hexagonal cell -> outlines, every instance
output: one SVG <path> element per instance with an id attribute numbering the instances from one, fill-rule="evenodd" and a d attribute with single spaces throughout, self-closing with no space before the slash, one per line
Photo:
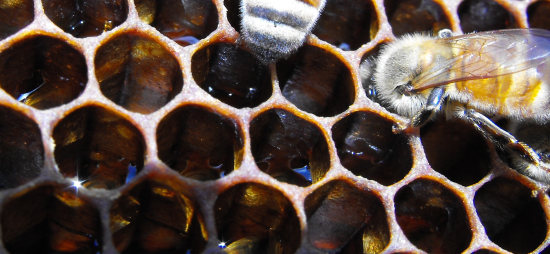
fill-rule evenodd
<path id="1" fill-rule="evenodd" d="M 376 181 L 384 185 L 390 185 L 399 181 L 405 177 L 412 168 L 412 152 L 407 137 L 401 134 L 395 134 L 392 132 L 393 122 L 375 114 L 370 112 L 355 112 L 344 118 L 335 124 L 332 129 L 333 139 L 336 145 L 341 164 L 354 174 Z"/>
<path id="2" fill-rule="evenodd" d="M 276 66 L 280 86 L 284 97 L 301 110 L 320 116 L 334 116 L 346 110 L 354 102 L 355 96 L 354 83 L 349 69 L 340 59 L 331 53 L 324 49 L 309 45 L 305 45 L 295 54 L 288 59 L 279 61 Z"/>
<path id="3" fill-rule="evenodd" d="M 125 119 L 106 109 L 94 106 L 89 106 L 77 110 L 69 114 L 57 124 L 53 132 L 53 138 L 56 145 L 54 155 L 60 172 L 64 177 L 73 178 L 87 188 L 96 188 L 113 189 L 126 183 L 134 170 L 140 171 L 144 164 L 145 142 L 138 129 Z"/>
<path id="4" fill-rule="evenodd" d="M 432 168 L 454 182 L 467 186 L 477 183 L 489 173 L 491 165 L 490 150 L 484 137 L 471 125 L 459 119 L 454 119 L 446 120 L 445 116 L 440 116 L 434 121 L 421 128 L 421 141 L 429 163 Z"/>
<path id="5" fill-rule="evenodd" d="M 7 250 L 12 254 L 21 253 L 29 254 L 34 253 L 38 254 L 45 253 L 99 253 L 102 248 L 102 233 L 99 213 L 97 209 L 91 205 L 89 200 L 79 196 L 75 196 L 75 192 L 59 186 L 47 185 L 39 185 L 16 194 L 8 199 L 4 205 L 1 213 L 2 231 L 2 239 Z"/>
<path id="6" fill-rule="evenodd" d="M 34 17 L 34 4 L 33 0 L 23 0 L 19 1 L 0 1 L 0 17 L 2 17 L 0 20 L 0 39 L 3 39 L 12 35 L 28 25 L 33 21 Z"/>
<path id="7" fill-rule="evenodd" d="M 314 28 L 312 33 L 321 39 L 331 44 L 344 50 L 355 50 L 374 38 L 379 28 L 378 18 L 371 1 L 357 0 L 329 0 L 326 4 Z"/>
<path id="8" fill-rule="evenodd" d="M 333 181 L 316 190 L 305 199 L 305 211 L 307 216 L 308 230 L 308 237 L 311 244 L 322 251 L 331 253 L 335 251 L 342 250 L 340 253 L 380 253 L 389 243 L 390 235 L 386 213 L 382 204 L 378 197 L 372 193 L 367 191 L 362 191 L 343 181 Z M 359 205 L 348 205 L 350 204 L 361 204 Z"/>
<path id="9" fill-rule="evenodd" d="M 76 1 L 70 0 L 42 0 L 45 14 L 50 20 L 64 31 L 73 35 L 73 36 L 81 38 L 99 35 L 114 28 L 122 23 L 126 20 L 128 13 L 128 6 L 126 0 L 104 0 L 100 1 L 92 0 L 80 0 Z"/>
<path id="10" fill-rule="evenodd" d="M 450 22 L 439 3 L 431 0 L 407 0 L 403 1 L 399 0 L 391 0 L 389 1 L 384 1 L 385 10 L 392 28 L 394 35 L 399 36 L 409 33 L 430 31 L 435 33 L 436 35 L 439 30 L 452 28 Z"/>
<path id="11" fill-rule="evenodd" d="M 537 248 L 545 239 L 547 230 L 546 216 L 537 198 L 533 196 L 531 190 L 517 181 L 507 178 L 499 177 L 483 185 L 476 193 L 474 200 L 474 204 L 481 222 L 485 228 L 487 234 L 491 240 L 502 248 L 513 253 L 526 253 L 531 252 Z"/>
<path id="12" fill-rule="evenodd" d="M 151 177 L 150 179 L 135 186 L 128 190 L 123 192 L 119 198 L 115 200 L 110 211 L 110 225 L 113 242 L 117 250 L 123 254 L 130 253 L 183 253 L 187 250 L 193 253 L 201 253 L 206 243 L 201 215 L 193 196 L 189 193 L 189 189 L 176 188 L 177 183 L 167 177 Z"/>
<path id="13" fill-rule="evenodd" d="M 468 33 L 484 31 L 497 30 L 511 28 L 517 28 L 518 26 L 517 22 L 511 13 L 509 13 L 506 9 L 496 2 L 492 0 L 465 0 L 458 6 L 458 13 L 460 20 L 460 24 L 463 32 Z"/>
<path id="14" fill-rule="evenodd" d="M 306 186 L 316 182 L 322 179 L 330 167 L 330 159 L 327 142 L 322 133 L 315 125 L 283 109 L 272 109 L 263 113 L 252 120 L 250 124 L 251 147 L 252 153 L 259 168 L 276 179 L 280 181 L 301 186 Z"/>
<path id="15" fill-rule="evenodd" d="M 196 52 L 192 57 L 191 68 L 194 79 L 199 86 L 215 98 L 231 106 L 238 108 L 251 107 L 255 107 L 268 99 L 272 95 L 271 76 L 268 67 L 262 63 L 249 52 L 239 48 L 237 45 L 226 43 L 216 43 L 205 47 Z"/>
<path id="16" fill-rule="evenodd" d="M 7 49 L 0 53 L 0 85 L 3 90 L 19 101 L 30 106 L 40 109 L 46 109 L 62 105 L 68 103 L 78 97 L 83 91 L 88 80 L 87 73 L 87 68 L 84 56 L 64 41 L 46 36 L 36 36 L 26 38 L 14 44 Z"/>
<path id="17" fill-rule="evenodd" d="M 206 37 L 218 27 L 218 15 L 216 7 L 211 1 L 193 0 L 136 0 L 135 3 L 138 14 L 141 20 L 157 29 L 161 33 L 183 46 L 191 45 Z"/>
<path id="18" fill-rule="evenodd" d="M 550 13 L 550 2 L 546 1 L 536 1 L 528 6 L 527 11 L 527 15 L 529 27 L 534 28 L 540 28 L 550 30 L 550 16 L 547 14 Z"/>
<path id="19" fill-rule="evenodd" d="M 41 133 L 37 124 L 26 116 L 21 113 L 7 107 L 0 106 L 0 190 L 19 186 L 26 183 L 39 176 L 44 162 L 44 149 L 41 137 Z"/>
<path id="20" fill-rule="evenodd" d="M 227 246 L 224 250 L 228 253 L 282 253 L 286 254 L 295 253 L 301 241 L 301 237 L 300 224 L 294 208 L 290 202 L 284 195 L 272 188 L 264 185 L 253 183 L 241 183 L 223 192 L 217 199 L 214 208 L 218 238 L 223 241 L 227 241 Z"/>
<path id="21" fill-rule="evenodd" d="M 403 187 L 395 194 L 395 204 L 396 218 L 399 225 L 409 240 L 418 248 L 429 253 L 459 253 L 465 250 L 469 245 L 472 238 L 472 233 L 469 222 L 468 216 L 464 207 L 463 202 L 456 194 L 442 185 L 434 181 L 425 179 L 420 179 L 414 181 Z"/>
<path id="22" fill-rule="evenodd" d="M 181 92 L 183 85 L 183 77 L 180 65 L 174 56 L 162 45 L 144 35 L 134 34 L 123 34 L 111 39 L 99 48 L 94 61 L 95 65 L 95 73 L 99 82 L 102 93 L 108 98 L 117 104 L 131 111 L 146 114 L 156 111 L 165 105 Z"/>
<path id="23" fill-rule="evenodd" d="M 172 111 L 160 122 L 157 132 L 158 156 L 165 163 L 183 176 L 202 181 L 215 180 L 231 172 L 240 165 L 243 153 L 242 131 L 235 121 L 227 117 L 200 106 L 185 106 Z"/>

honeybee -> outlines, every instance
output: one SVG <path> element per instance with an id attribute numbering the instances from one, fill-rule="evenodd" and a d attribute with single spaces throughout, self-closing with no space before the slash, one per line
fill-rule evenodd
<path id="1" fill-rule="evenodd" d="M 409 124 L 399 129 L 420 127 L 432 118 L 435 113 L 442 112 L 448 117 L 457 117 L 470 123 L 501 150 L 512 156 L 511 167 L 534 180 L 550 184 L 549 166 L 541 161 L 541 156 L 529 146 L 519 141 L 512 135 L 492 122 L 490 118 L 497 117 L 505 118 L 518 122 L 532 122 L 537 124 L 550 123 L 550 31 L 539 29 L 512 29 L 485 32 L 454 36 L 450 30 L 442 30 L 438 36 L 408 35 L 401 38 L 383 48 L 377 61 L 373 76 L 374 84 L 380 100 L 400 115 L 411 118 Z"/>
<path id="2" fill-rule="evenodd" d="M 289 0 L 242 0 L 241 5 L 241 14 L 242 18 L 241 27 L 242 38 L 246 43 L 254 52 L 260 60 L 266 63 L 272 62 L 289 56 L 293 53 L 304 43 L 306 36 L 310 33 L 318 18 L 326 0 L 313 0 L 309 1 Z M 316 5 L 316 6 L 306 3 L 306 1 Z"/>

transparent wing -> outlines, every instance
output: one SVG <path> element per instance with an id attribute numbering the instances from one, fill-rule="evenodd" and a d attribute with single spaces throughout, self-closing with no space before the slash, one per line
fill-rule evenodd
<path id="1" fill-rule="evenodd" d="M 414 80 L 413 85 L 415 90 L 422 90 L 428 88 L 455 82 L 474 79 L 482 79 L 500 76 L 514 73 L 533 68 L 545 63 L 550 60 L 550 31 L 539 29 L 513 29 L 509 30 L 501 30 L 471 34 L 454 37 L 438 39 L 436 43 L 450 47 L 453 53 L 453 57 L 437 67 L 424 71 Z"/>

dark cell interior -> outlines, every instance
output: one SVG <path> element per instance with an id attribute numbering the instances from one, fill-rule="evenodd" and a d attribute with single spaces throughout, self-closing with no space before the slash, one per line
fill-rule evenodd
<path id="1" fill-rule="evenodd" d="M 491 240 L 502 248 L 513 253 L 529 253 L 536 249 L 545 239 L 547 230 L 546 216 L 537 197 L 532 195 L 532 191 L 528 188 L 517 181 L 510 179 L 501 177 L 492 180 L 481 187 L 476 193 L 474 200 L 474 204 L 478 215 L 484 227 L 487 234 Z"/>
<path id="2" fill-rule="evenodd" d="M 174 181 L 165 176 L 160 178 L 152 177 L 146 181 L 138 184 L 123 193 L 113 204 L 110 211 L 110 227 L 112 234 L 113 243 L 118 251 L 123 254 L 138 253 L 190 253 L 201 253 L 206 243 L 201 232 L 202 220 L 193 197 L 188 190 L 182 190 L 172 187 Z"/>
<path id="3" fill-rule="evenodd" d="M 343 181 L 333 181 L 316 190 L 305 199 L 305 211 L 307 216 L 308 230 L 308 239 L 312 246 L 325 252 L 332 252 L 341 250 L 341 253 L 379 253 L 389 244 L 390 234 L 386 218 L 386 214 L 381 202 L 373 193 L 362 191 Z M 348 204 L 361 204 L 351 206 Z"/>
<path id="4" fill-rule="evenodd" d="M 411 149 L 407 140 L 407 137 L 401 134 L 393 134 L 392 129 L 394 123 L 382 117 L 370 112 L 355 112 L 341 120 L 333 126 L 332 131 L 333 139 L 336 145 L 338 155 L 343 166 L 354 174 L 376 181 L 384 185 L 391 185 L 403 179 L 408 173 L 412 166 L 412 158 Z"/>
<path id="5" fill-rule="evenodd" d="M 17 187 L 32 180 L 39 176 L 44 162 L 44 149 L 40 129 L 36 123 L 21 113 L 0 105 L 0 190 Z"/>
<path id="6" fill-rule="evenodd" d="M 218 22 L 218 15 L 216 7 L 211 1 L 207 0 L 136 0 L 135 3 L 138 14 L 141 20 L 157 29 L 161 33 L 183 46 L 194 44 L 206 37 L 217 28 Z"/>
<path id="7" fill-rule="evenodd" d="M 99 48 L 95 57 L 95 73 L 102 92 L 105 96 L 117 104 L 131 111 L 146 114 L 156 111 L 165 105 L 181 92 L 183 85 L 183 78 L 181 68 L 177 60 L 168 50 L 158 43 L 144 35 L 134 34 L 123 34 L 108 41 Z"/>
<path id="8" fill-rule="evenodd" d="M 68 115 L 56 125 L 52 135 L 56 145 L 54 155 L 60 172 L 63 176 L 79 182 L 86 188 L 92 188 L 113 189 L 123 185 L 131 180 L 131 176 L 140 171 L 144 164 L 145 142 L 139 130 L 124 118 L 104 108 L 94 106 L 90 106 L 76 110 Z"/>
<path id="9" fill-rule="evenodd" d="M 484 249 L 480 250 L 473 252 L 475 254 L 498 254 L 498 252 L 496 252 L 489 250 Z"/>
<path id="10" fill-rule="evenodd" d="M 254 118 L 250 124 L 251 150 L 257 165 L 263 171 L 280 181 L 301 186 L 307 186 L 320 180 L 326 173 L 330 167 L 330 160 L 327 143 L 319 128 L 307 121 L 285 110 L 279 109 L 271 109 Z"/>
<path id="11" fill-rule="evenodd" d="M 37 36 L 25 38 L 0 53 L 0 87 L 17 100 L 27 105 L 40 109 L 47 109 L 65 104 L 70 102 L 79 96 L 83 91 L 88 80 L 86 63 L 83 55 L 65 42 L 48 36 Z"/>
<path id="12" fill-rule="evenodd" d="M 295 54 L 288 59 L 279 61 L 276 66 L 279 83 L 284 97 L 301 110 L 320 116 L 334 116 L 346 110 L 354 101 L 355 97 L 355 93 L 353 81 L 351 74 L 347 66 L 336 56 L 324 49 L 309 45 L 305 45 Z"/>
<path id="13" fill-rule="evenodd" d="M 377 16 L 371 1 L 357 0 L 328 0 L 312 32 L 314 34 L 321 39 L 331 44 L 344 50 L 355 50 L 374 38 L 379 29 L 379 25 Z"/>
<path id="14" fill-rule="evenodd" d="M 241 29 L 241 24 L 240 9 L 240 0 L 224 0 L 224 5 L 227 9 L 227 18 L 230 23 L 232 27 L 240 33 Z"/>
<path id="15" fill-rule="evenodd" d="M 466 0 L 460 4 L 458 8 L 458 13 L 460 20 L 460 24 L 463 32 L 467 33 L 496 30 L 512 28 L 517 28 L 518 24 L 512 14 L 495 1 L 489 0 Z"/>
<path id="16" fill-rule="evenodd" d="M 430 0 L 391 0 L 389 1 L 384 1 L 385 10 L 392 28 L 393 34 L 399 36 L 409 33 L 418 32 L 432 32 L 436 34 L 439 30 L 452 28 L 441 6 L 437 2 Z"/>
<path id="17" fill-rule="evenodd" d="M 472 233 L 467 214 L 462 201 L 455 193 L 442 185 L 434 181 L 425 179 L 420 179 L 414 181 L 403 187 L 395 194 L 395 209 L 397 222 L 409 240 L 418 248 L 429 253 L 459 253 L 465 250 L 469 245 L 472 238 Z"/>
<path id="18" fill-rule="evenodd" d="M 251 53 L 240 48 L 236 45 L 225 43 L 217 43 L 205 47 L 196 52 L 192 57 L 191 68 L 195 82 L 204 90 L 212 96 L 217 99 L 236 108 L 253 107 L 257 106 L 268 99 L 272 93 L 271 78 L 269 70 L 266 65 L 259 62 Z"/>
<path id="19" fill-rule="evenodd" d="M 74 189 L 62 186 L 46 185 L 39 185 L 11 197 L 3 206 L 1 217 L 2 227 L 2 240 L 7 250 L 14 254 L 71 253 L 99 253 L 102 247 L 102 235 L 99 212 L 96 208 L 91 205 L 90 201 L 77 196 Z"/>
<path id="20" fill-rule="evenodd" d="M 429 123 L 421 129 L 421 139 L 429 164 L 433 169 L 446 176 L 450 180 L 465 186 L 471 185 L 477 183 L 489 173 L 491 164 L 490 152 L 486 139 L 470 124 L 458 119 L 445 120 L 445 116 L 439 116 L 436 121 Z"/>
<path id="21" fill-rule="evenodd" d="M 529 27 L 534 28 L 540 28 L 550 30 L 550 15 L 548 15 L 550 12 L 550 1 L 536 1 L 529 5 L 527 9 L 527 15 Z"/>
<path id="22" fill-rule="evenodd" d="M 64 31 L 76 37 L 82 38 L 87 37 L 100 35 L 104 32 L 111 30 L 125 21 L 128 15 L 128 9 L 127 0 L 104 0 L 100 1 L 94 0 L 42 0 L 42 4 L 46 15 L 50 20 Z"/>
<path id="23" fill-rule="evenodd" d="M 226 242 L 227 247 L 223 250 L 227 253 L 277 253 L 288 254 L 295 253 L 301 241 L 300 224 L 295 210 L 288 199 L 279 192 L 272 188 L 264 185 L 253 183 L 244 183 L 233 186 L 219 195 L 214 206 L 214 209 L 218 239 Z"/>
<path id="24" fill-rule="evenodd" d="M 173 111 L 160 122 L 157 132 L 158 156 L 163 162 L 183 176 L 202 181 L 219 179 L 220 177 L 228 174 L 241 164 L 243 149 L 242 131 L 235 121 L 227 117 L 199 106 L 184 106 Z"/>
<path id="25" fill-rule="evenodd" d="M 10 36 L 14 34 L 31 23 L 34 19 L 34 4 L 33 0 L 21 0 L 19 1 L 2 1 L 6 3 L 0 4 L 0 17 L 2 17 L 0 20 L 0 40 Z"/>

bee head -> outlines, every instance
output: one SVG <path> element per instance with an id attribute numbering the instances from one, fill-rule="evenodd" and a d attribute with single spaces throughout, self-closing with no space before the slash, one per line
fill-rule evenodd
<path id="1" fill-rule="evenodd" d="M 421 73 L 421 65 L 420 60 L 424 51 L 421 45 L 428 40 L 432 40 L 431 36 L 411 35 L 402 38 L 384 48 L 378 58 L 374 75 L 375 86 L 381 100 L 392 109 L 402 116 L 408 117 L 412 117 L 418 113 L 427 100 L 427 95 L 426 91 L 419 93 L 413 90 L 412 80 Z"/>

